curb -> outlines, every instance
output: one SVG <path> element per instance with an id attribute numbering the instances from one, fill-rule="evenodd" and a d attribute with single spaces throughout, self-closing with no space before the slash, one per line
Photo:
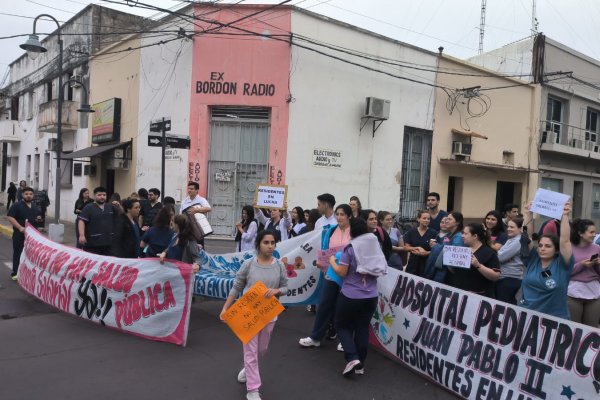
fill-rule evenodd
<path id="1" fill-rule="evenodd" d="M 8 238 L 12 238 L 13 231 L 12 227 L 0 224 L 0 233 L 7 237 Z"/>

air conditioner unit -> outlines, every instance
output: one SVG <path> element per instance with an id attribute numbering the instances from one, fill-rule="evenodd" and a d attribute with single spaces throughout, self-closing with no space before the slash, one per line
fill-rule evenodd
<path id="1" fill-rule="evenodd" d="M 472 145 L 473 144 L 456 141 L 454 143 L 453 141 L 452 151 L 452 155 L 455 156 L 463 156 L 467 157 L 471 156 L 472 146 Z"/>
<path id="2" fill-rule="evenodd" d="M 72 88 L 77 88 L 81 87 L 83 81 L 83 77 L 80 75 L 74 75 L 70 77 L 69 82 L 69 86 Z"/>
<path id="3" fill-rule="evenodd" d="M 390 105 L 391 104 L 390 100 L 386 100 L 372 97 L 367 97 L 366 102 L 365 117 L 375 118 L 385 120 L 389 119 Z"/>
<path id="4" fill-rule="evenodd" d="M 579 149 L 583 149 L 584 147 L 584 141 L 581 139 L 571 139 L 570 143 L 571 147 Z"/>
<path id="5" fill-rule="evenodd" d="M 48 139 L 47 146 L 48 151 L 56 151 L 56 149 L 57 139 L 55 138 L 50 138 L 52 139 Z"/>

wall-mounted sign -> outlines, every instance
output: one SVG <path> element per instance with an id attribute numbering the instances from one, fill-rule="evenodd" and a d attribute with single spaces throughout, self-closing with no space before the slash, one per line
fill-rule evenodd
<path id="1" fill-rule="evenodd" d="M 208 94 L 217 95 L 221 94 L 228 95 L 236 95 L 264 97 L 271 97 L 275 95 L 276 87 L 274 84 L 262 82 L 244 82 L 226 81 L 224 77 L 225 73 L 220 71 L 210 73 L 210 80 L 196 82 L 196 94 Z"/>
<path id="2" fill-rule="evenodd" d="M 318 167 L 342 168 L 342 155 L 341 151 L 337 151 L 322 149 L 313 149 L 312 160 L 313 166 Z"/>
<path id="3" fill-rule="evenodd" d="M 113 98 L 93 105 L 94 112 L 92 124 L 92 144 L 120 141 L 121 114 L 121 99 L 117 98 Z"/>

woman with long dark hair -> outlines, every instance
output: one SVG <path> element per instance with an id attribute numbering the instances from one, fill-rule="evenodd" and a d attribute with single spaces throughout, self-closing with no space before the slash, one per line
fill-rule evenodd
<path id="1" fill-rule="evenodd" d="M 449 272 L 446 277 L 446 284 L 461 289 L 489 297 L 493 297 L 493 283 L 500 277 L 500 263 L 497 254 L 490 246 L 490 242 L 485 229 L 480 223 L 471 223 L 464 227 L 462 235 L 463 241 L 465 246 L 470 247 L 472 254 L 470 268 L 449 267 Z"/>
<path id="2" fill-rule="evenodd" d="M 302 234 L 306 233 L 308 230 L 305 218 L 304 210 L 301 207 L 297 206 L 291 210 L 292 225 L 289 232 L 289 237 L 295 237 Z"/>
<path id="3" fill-rule="evenodd" d="M 349 206 L 351 207 L 352 211 L 352 217 L 355 218 L 360 217 L 363 210 L 362 209 L 362 205 L 360 199 L 356 196 L 351 196 L 349 200 Z"/>
<path id="4" fill-rule="evenodd" d="M 123 213 L 117 215 L 117 220 L 115 234 L 113 238 L 112 255 L 123 258 L 135 258 L 139 257 L 140 249 L 141 231 L 137 221 L 141 209 L 139 201 L 134 199 L 127 199 L 122 202 Z"/>
<path id="5" fill-rule="evenodd" d="M 448 270 L 447 266 L 443 264 L 443 249 L 445 245 L 456 246 L 464 246 L 462 235 L 464 218 L 461 212 L 453 211 L 444 217 L 445 219 L 445 225 L 446 235 L 441 238 L 441 242 L 433 246 L 426 262 L 425 277 L 441 283 L 445 282 Z M 433 240 L 429 243 L 433 244 Z"/>
<path id="6" fill-rule="evenodd" d="M 599 259 L 600 251 L 600 247 L 593 242 L 596 234 L 594 222 L 588 219 L 574 219 L 571 237 L 573 256 L 575 264 L 570 276 L 570 281 L 568 287 L 568 303 L 571 320 L 597 328 L 599 327 L 598 320 L 600 317 L 600 264 Z"/>
<path id="7" fill-rule="evenodd" d="M 255 241 L 258 230 L 258 225 L 254 217 L 254 207 L 247 205 L 242 208 L 242 220 L 236 224 L 236 233 L 235 240 L 238 244 L 238 251 L 244 251 L 253 250 L 255 246 Z"/>
<path id="8" fill-rule="evenodd" d="M 500 212 L 494 210 L 490 210 L 486 215 L 484 219 L 484 226 L 486 230 L 491 243 L 491 247 L 496 251 L 497 251 L 505 244 L 508 239 L 508 237 L 505 232 L 504 226 Z"/>
<path id="9" fill-rule="evenodd" d="M 79 215 L 85 206 L 90 203 L 95 202 L 90 196 L 88 187 L 80 189 L 78 198 L 75 203 L 74 209 L 74 213 L 76 216 L 75 226 L 76 238 L 79 238 L 79 232 L 78 225 Z M 78 249 L 83 247 L 77 239 L 77 243 L 76 245 Z"/>
<path id="10" fill-rule="evenodd" d="M 262 282 L 268 289 L 264 296 L 268 298 L 275 296 L 279 297 L 287 292 L 287 272 L 284 264 L 273 256 L 277 239 L 272 231 L 263 230 L 257 234 L 255 246 L 257 254 L 254 258 L 244 261 L 236 275 L 234 283 L 224 304 L 220 316 L 222 321 L 225 313 L 234 302 L 237 296 L 253 286 L 256 282 Z M 246 384 L 247 400 L 260 400 L 259 390 L 262 384 L 259 368 L 259 363 L 267 352 L 272 332 L 277 318 L 270 322 L 253 338 L 248 343 L 243 345 L 244 366 L 237 376 L 238 382 Z"/>
<path id="11" fill-rule="evenodd" d="M 529 256 L 521 287 L 523 297 L 520 303 L 522 307 L 561 318 L 569 319 L 569 310 L 567 302 L 568 286 L 574 267 L 573 253 L 571 239 L 571 229 L 568 216 L 571 211 L 571 203 L 567 202 L 564 207 L 560 225 L 560 238 L 550 234 L 544 234 L 539 237 L 537 249 L 532 249 Z M 533 221 L 533 214 L 530 210 L 530 203 L 525 208 L 528 221 Z"/>
<path id="12" fill-rule="evenodd" d="M 164 262 L 165 258 L 185 262 L 183 263 L 192 264 L 194 273 L 199 271 L 201 262 L 199 254 L 199 246 L 192 233 L 189 219 L 185 214 L 180 214 L 174 217 L 173 222 L 175 233 L 168 246 L 164 251 L 159 254 L 160 262 Z"/>
<path id="13" fill-rule="evenodd" d="M 418 225 L 412 228 L 404 234 L 403 238 L 404 242 L 404 248 L 410 253 L 406 267 L 406 272 L 420 276 L 424 276 L 427 259 L 431 251 L 430 241 L 435 239 L 438 232 L 428 227 L 431 219 L 429 212 L 424 210 L 418 210 L 416 220 Z"/>
<path id="14" fill-rule="evenodd" d="M 173 236 L 173 232 L 170 227 L 174 214 L 169 207 L 163 207 L 156 216 L 152 227 L 143 234 L 140 245 L 142 253 L 145 257 L 158 257 L 169 245 Z"/>

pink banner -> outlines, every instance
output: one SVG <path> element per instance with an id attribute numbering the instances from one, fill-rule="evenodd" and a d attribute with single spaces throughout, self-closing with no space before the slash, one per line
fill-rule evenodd
<path id="1" fill-rule="evenodd" d="M 18 282 L 30 294 L 60 310 L 111 328 L 153 340 L 167 342 L 185 346 L 187 338 L 193 282 L 193 274 L 191 265 L 172 261 L 161 264 L 155 259 L 125 259 L 96 255 L 56 243 L 46 238 L 29 224 L 26 229 L 26 239 L 18 273 Z"/>

